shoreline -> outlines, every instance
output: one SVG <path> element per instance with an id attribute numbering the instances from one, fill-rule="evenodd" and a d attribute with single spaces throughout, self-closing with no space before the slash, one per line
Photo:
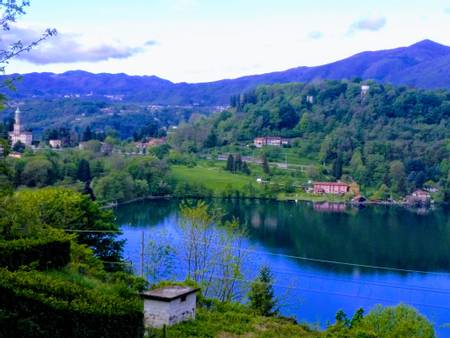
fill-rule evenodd
<path id="1" fill-rule="evenodd" d="M 292 198 L 278 198 L 248 197 L 231 197 L 227 198 L 214 196 L 180 197 L 169 195 L 165 195 L 163 196 L 148 196 L 136 198 L 125 201 L 109 203 L 100 207 L 103 209 L 111 209 L 136 202 L 151 200 L 170 200 L 177 199 L 181 200 L 186 199 L 208 199 L 231 200 L 252 200 L 296 203 L 300 202 L 304 203 L 307 202 L 320 205 L 326 203 L 346 205 L 357 207 L 363 207 L 367 205 L 386 206 L 397 206 L 405 208 L 423 210 L 421 209 L 431 210 L 438 206 L 446 206 L 446 203 L 432 203 L 428 205 L 413 205 L 406 202 L 394 201 L 374 201 L 356 202 L 328 199 L 324 199 L 316 200 L 318 199 Z"/>

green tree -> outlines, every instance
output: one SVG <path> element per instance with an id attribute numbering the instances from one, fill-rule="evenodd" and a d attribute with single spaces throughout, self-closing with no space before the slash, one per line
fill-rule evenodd
<path id="1" fill-rule="evenodd" d="M 24 184 L 31 187 L 42 187 L 50 184 L 54 178 L 54 174 L 53 167 L 52 163 L 48 160 L 44 158 L 37 157 L 33 157 L 26 163 L 22 175 L 22 179 Z"/>
<path id="2" fill-rule="evenodd" d="M 26 190 L 18 192 L 7 201 L 8 207 L 8 212 L 0 214 L 0 227 L 4 232 L 8 229 L 23 229 L 52 227 L 68 231 L 75 230 L 77 240 L 80 244 L 84 244 L 93 249 L 95 255 L 105 262 L 119 262 L 122 258 L 123 240 L 116 239 L 120 233 L 113 214 L 110 210 L 102 210 L 99 205 L 88 197 L 72 190 L 60 188 L 43 188 L 36 190 Z M 110 269 L 117 269 L 120 265 L 106 266 Z"/>
<path id="3" fill-rule="evenodd" d="M 342 158 L 340 154 L 339 154 L 335 160 L 333 162 L 332 168 L 332 172 L 333 176 L 337 179 L 339 179 L 342 177 L 342 173 L 343 167 Z"/>
<path id="4" fill-rule="evenodd" d="M 271 174 L 270 173 L 270 169 L 269 164 L 267 158 L 267 157 L 264 153 L 262 156 L 262 166 L 263 172 L 267 175 Z"/>
<path id="5" fill-rule="evenodd" d="M 389 176 L 390 177 L 391 187 L 394 193 L 401 195 L 404 195 L 406 192 L 406 179 L 405 168 L 402 162 L 397 160 L 390 163 Z"/>
<path id="6" fill-rule="evenodd" d="M 90 166 L 89 162 L 85 159 L 81 159 L 78 163 L 77 172 L 76 177 L 77 175 L 77 179 L 83 182 L 88 182 L 90 181 L 92 177 L 91 176 Z"/>
<path id="7" fill-rule="evenodd" d="M 399 305 L 395 307 L 386 307 L 378 306 L 371 310 L 370 313 L 357 323 L 355 327 L 359 330 L 372 333 L 376 338 L 406 337 L 413 338 L 435 338 L 435 333 L 433 327 L 430 322 L 413 308 L 405 305 Z"/>
<path id="8" fill-rule="evenodd" d="M 273 276 L 268 266 L 264 266 L 259 270 L 259 275 L 253 282 L 248 296 L 250 301 L 250 307 L 257 313 L 264 316 L 273 316 L 278 313 L 277 302 L 274 296 L 273 285 Z"/>
<path id="9" fill-rule="evenodd" d="M 235 171 L 235 163 L 234 158 L 232 154 L 229 154 L 227 159 L 226 168 L 224 168 L 228 171 L 233 172 Z"/>

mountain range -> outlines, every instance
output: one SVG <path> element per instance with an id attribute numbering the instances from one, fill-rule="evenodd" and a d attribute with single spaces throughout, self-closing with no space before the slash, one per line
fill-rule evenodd
<path id="1" fill-rule="evenodd" d="M 282 71 L 203 83 L 174 83 L 156 76 L 130 76 L 122 73 L 116 74 L 94 74 L 83 71 L 69 71 L 61 74 L 47 73 L 31 73 L 21 75 L 21 80 L 16 83 L 17 91 L 9 96 L 18 99 L 34 97 L 53 98 L 67 96 L 81 96 L 105 97 L 127 101 L 167 105 L 195 105 L 208 106 L 229 104 L 229 97 L 263 84 L 298 82 L 307 82 L 325 79 L 351 79 L 357 77 L 363 79 L 370 79 L 380 82 L 430 89 L 441 88 L 450 89 L 450 47 L 428 40 L 424 40 L 410 46 L 386 50 L 363 52 L 339 61 L 316 67 L 299 67 Z M 6 77 L 17 76 L 17 73 Z"/>

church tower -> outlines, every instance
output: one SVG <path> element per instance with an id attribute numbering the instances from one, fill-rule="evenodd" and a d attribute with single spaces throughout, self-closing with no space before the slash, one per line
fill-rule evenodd
<path id="1" fill-rule="evenodd" d="M 19 134 L 21 133 L 20 116 L 21 112 L 19 107 L 18 106 L 15 112 L 15 118 L 14 129 L 14 133 Z"/>
<path id="2" fill-rule="evenodd" d="M 13 147 L 16 143 L 20 142 L 27 146 L 31 146 L 32 144 L 32 132 L 22 131 L 21 118 L 21 112 L 19 107 L 18 106 L 15 112 L 15 121 L 13 129 L 13 131 L 9 133 Z"/>

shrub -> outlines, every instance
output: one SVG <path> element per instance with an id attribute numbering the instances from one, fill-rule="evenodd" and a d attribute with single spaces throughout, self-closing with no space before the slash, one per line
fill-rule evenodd
<path id="1" fill-rule="evenodd" d="M 63 337 L 67 338 L 76 337 L 143 337 L 143 314 L 142 303 L 132 289 L 128 288 L 126 284 L 103 284 L 96 280 L 91 280 L 78 276 L 67 276 L 60 272 L 56 273 L 27 272 L 23 271 L 11 272 L 0 268 L 0 337 Z"/>
<path id="2" fill-rule="evenodd" d="M 10 270 L 15 270 L 22 266 L 29 265 L 35 262 L 35 267 L 40 270 L 59 268 L 66 266 L 70 261 L 70 247 L 71 237 L 61 231 L 49 230 L 44 232 L 45 236 L 41 235 L 39 237 L 23 238 L 7 241 L 0 241 L 0 267 L 6 267 Z"/>

